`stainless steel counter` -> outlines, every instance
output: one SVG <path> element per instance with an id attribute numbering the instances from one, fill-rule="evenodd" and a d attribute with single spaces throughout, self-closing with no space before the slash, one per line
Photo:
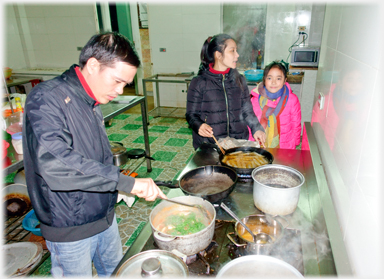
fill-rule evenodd
<path id="1" fill-rule="evenodd" d="M 318 190 L 310 152 L 309 151 L 278 149 L 267 149 L 274 157 L 274 164 L 280 164 L 289 166 L 294 168 L 301 172 L 305 178 L 305 182 L 300 191 L 300 197 L 298 206 L 295 212 L 285 217 L 289 224 L 287 228 L 295 229 L 301 231 L 301 241 L 304 270 L 304 276 L 313 276 L 336 275 L 336 270 L 325 223 L 323 213 L 318 203 Z M 234 191 L 222 201 L 241 218 L 250 215 L 261 212 L 254 206 L 253 197 L 253 181 L 249 182 L 237 182 Z M 179 177 L 190 170 L 199 166 L 219 164 L 219 154 L 210 146 L 198 149 Z M 152 233 L 149 221 L 136 240 L 125 255 L 122 261 L 123 262 L 141 251 L 145 243 Z M 216 206 L 217 220 L 233 220 L 229 215 L 220 208 Z M 172 189 L 168 195 L 169 198 L 184 195 L 180 189 Z M 118 270 L 120 265 L 115 269 Z"/>

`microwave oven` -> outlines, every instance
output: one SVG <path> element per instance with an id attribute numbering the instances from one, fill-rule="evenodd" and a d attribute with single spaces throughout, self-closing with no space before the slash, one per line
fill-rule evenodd
<path id="1" fill-rule="evenodd" d="M 320 48 L 318 47 L 294 47 L 293 49 L 292 47 L 291 58 L 291 66 L 302 66 L 317 67 L 319 62 L 319 58 Z"/>

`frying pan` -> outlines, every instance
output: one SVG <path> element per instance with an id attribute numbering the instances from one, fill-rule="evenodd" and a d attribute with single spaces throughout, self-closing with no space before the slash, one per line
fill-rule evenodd
<path id="1" fill-rule="evenodd" d="M 171 188 L 180 188 L 184 194 L 200 197 L 212 203 L 215 203 L 227 197 L 234 189 L 238 177 L 235 171 L 231 167 L 216 165 L 208 165 L 193 169 L 184 174 L 177 183 L 179 185 L 175 185 L 175 181 L 154 181 L 159 186 L 165 186 Z"/>
<path id="2" fill-rule="evenodd" d="M 262 155 L 267 159 L 269 164 L 272 164 L 273 160 L 274 160 L 273 155 L 269 152 L 261 148 L 254 147 L 248 146 L 241 146 L 243 147 L 238 147 L 227 149 L 224 154 L 230 154 L 238 151 L 249 152 L 255 152 Z M 223 163 L 224 155 L 220 152 L 219 157 L 219 158 L 221 165 L 230 167 L 234 169 L 239 176 L 240 177 L 246 178 L 247 177 L 251 178 L 252 174 L 253 168 L 237 168 L 226 165 L 228 164 Z"/>

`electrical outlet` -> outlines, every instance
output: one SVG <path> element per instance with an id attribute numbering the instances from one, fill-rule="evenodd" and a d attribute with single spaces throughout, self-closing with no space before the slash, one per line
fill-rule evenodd
<path id="1" fill-rule="evenodd" d="M 304 31 L 306 28 L 306 26 L 300 26 L 298 27 L 299 31 Z"/>
<path id="2" fill-rule="evenodd" d="M 323 93 L 321 92 L 319 92 L 318 101 L 319 105 L 319 109 L 322 110 L 324 107 L 324 100 L 325 98 Z"/>

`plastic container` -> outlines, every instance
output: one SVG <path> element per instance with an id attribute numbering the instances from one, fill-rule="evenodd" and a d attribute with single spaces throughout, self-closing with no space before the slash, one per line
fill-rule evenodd
<path id="1" fill-rule="evenodd" d="M 248 70 L 244 72 L 244 74 L 247 80 L 250 81 L 260 81 L 262 80 L 264 71 L 259 69 L 255 70 L 254 69 L 252 70 Z"/>
<path id="2" fill-rule="evenodd" d="M 40 224 L 40 222 L 37 218 L 33 209 L 23 218 L 22 225 L 24 229 L 29 231 L 38 236 L 42 236 L 41 229 L 36 227 Z"/>
<path id="3" fill-rule="evenodd" d="M 19 132 L 12 135 L 12 144 L 17 154 L 23 154 L 22 141 L 22 132 Z"/>

